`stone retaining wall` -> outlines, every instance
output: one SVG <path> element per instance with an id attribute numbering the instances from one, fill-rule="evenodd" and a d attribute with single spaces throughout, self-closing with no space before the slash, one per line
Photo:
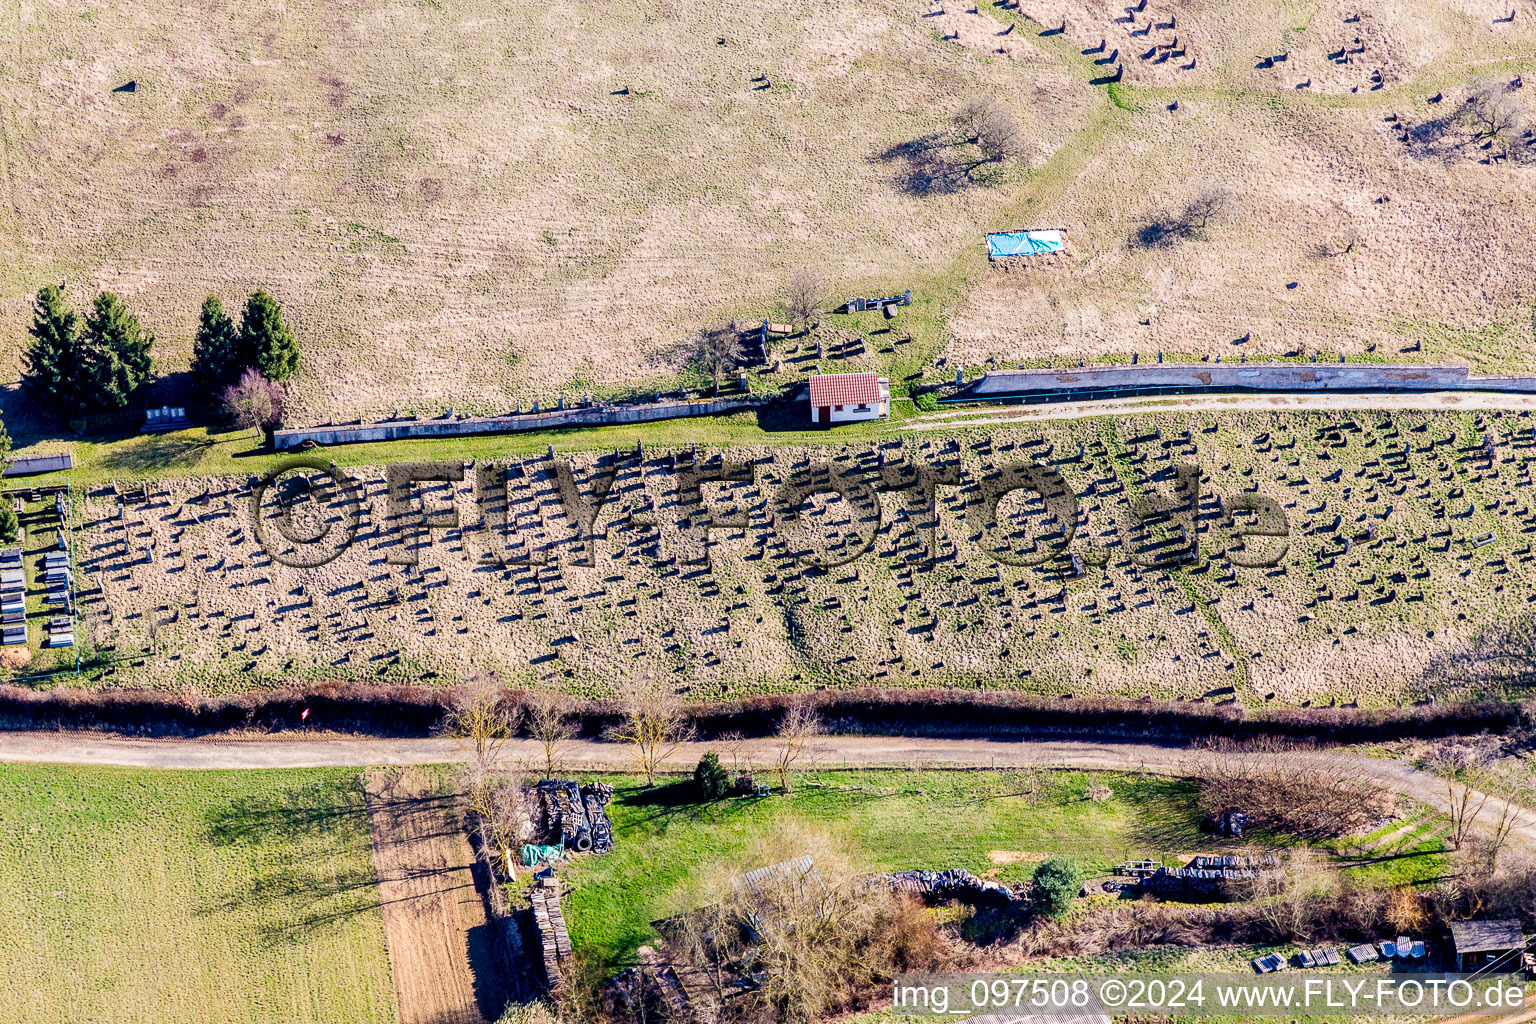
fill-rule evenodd
<path id="1" fill-rule="evenodd" d="M 494 417 L 391 420 L 372 423 L 281 429 L 274 432 L 274 447 L 278 450 L 291 450 L 310 440 L 322 445 L 328 445 L 416 438 L 451 437 L 619 424 L 722 414 L 755 407 L 766 402 L 761 398 L 744 396 L 702 401 L 590 406 L 561 410 Z"/>

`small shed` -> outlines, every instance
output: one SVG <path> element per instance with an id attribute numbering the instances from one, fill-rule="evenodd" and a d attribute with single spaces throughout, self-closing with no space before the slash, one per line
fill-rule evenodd
<path id="1" fill-rule="evenodd" d="M 815 375 L 809 378 L 809 393 L 812 423 L 827 424 L 889 417 L 890 411 L 890 394 L 889 381 L 873 372 Z"/>
<path id="2" fill-rule="evenodd" d="M 1514 972 L 1520 970 L 1526 939 L 1519 921 L 1511 919 L 1452 922 L 1450 928 L 1458 974 L 1469 971 Z"/>

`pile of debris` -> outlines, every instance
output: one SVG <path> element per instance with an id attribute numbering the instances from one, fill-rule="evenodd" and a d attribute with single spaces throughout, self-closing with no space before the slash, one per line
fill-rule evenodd
<path id="1" fill-rule="evenodd" d="M 1222 899 L 1231 897 L 1233 883 L 1248 883 L 1264 878 L 1277 878 L 1284 874 L 1278 860 L 1274 855 L 1257 856 L 1195 856 L 1185 868 L 1163 867 L 1140 879 L 1142 891 L 1180 898 Z"/>
<path id="2" fill-rule="evenodd" d="M 965 869 L 946 869 L 942 870 L 909 870 L 892 873 L 886 876 L 893 889 L 926 899 L 941 900 L 959 900 L 973 903 L 985 900 L 1011 902 L 1015 899 L 1014 894 L 1005 886 L 995 881 L 978 878 Z"/>
<path id="3" fill-rule="evenodd" d="M 534 827 L 536 835 L 549 845 L 558 844 L 568 849 L 580 852 L 606 853 L 613 848 L 612 824 L 605 810 L 612 798 L 613 787 L 600 783 L 580 784 L 570 780 L 542 780 L 533 787 Z"/>

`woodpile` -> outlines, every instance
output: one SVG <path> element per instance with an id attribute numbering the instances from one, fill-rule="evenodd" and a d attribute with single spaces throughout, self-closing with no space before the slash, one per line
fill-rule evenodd
<path id="1" fill-rule="evenodd" d="M 572 954 L 570 939 L 560 904 L 560 884 L 557 878 L 548 878 L 530 892 L 530 901 L 540 944 L 547 989 L 551 992 L 557 992 L 561 984 L 563 967 L 569 967 Z"/>

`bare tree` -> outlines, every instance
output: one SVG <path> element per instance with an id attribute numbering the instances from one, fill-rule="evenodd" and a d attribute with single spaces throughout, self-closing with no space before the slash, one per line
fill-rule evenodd
<path id="1" fill-rule="evenodd" d="M 1357 777 L 1340 774 L 1325 758 L 1310 750 L 1280 741 L 1254 741 L 1242 743 L 1216 742 L 1192 756 L 1185 773 L 1196 781 L 1201 809 L 1215 818 L 1234 810 L 1247 814 L 1252 825 L 1307 838 L 1334 837 L 1351 833 L 1386 815 L 1394 805 L 1393 796 Z"/>
<path id="2" fill-rule="evenodd" d="M 984 164 L 1005 162 L 1025 157 L 1028 152 L 1028 143 L 1014 117 L 994 100 L 977 98 L 966 102 L 956 113 L 953 120 L 958 135 L 962 142 L 975 146 L 980 157 L 966 169 L 968 173 Z"/>
<path id="3" fill-rule="evenodd" d="M 1499 766 L 1497 744 L 1471 742 L 1457 744 L 1441 749 L 1429 762 L 1430 768 L 1442 777 L 1447 799 L 1449 821 L 1445 832 L 1447 844 L 1459 850 L 1471 839 L 1486 810 L 1492 814 L 1491 824 L 1479 834 L 1478 854 L 1486 861 L 1482 869 L 1490 875 L 1495 872 L 1500 854 L 1508 846 L 1512 832 L 1526 824 L 1529 816 L 1522 805 L 1531 802 L 1530 778 L 1522 771 Z"/>
<path id="4" fill-rule="evenodd" d="M 813 739 L 822 734 L 823 726 L 819 714 L 806 701 L 795 701 L 786 708 L 776 735 L 777 739 L 773 769 L 783 791 L 789 792 L 791 788 L 790 777 L 793 769 L 804 757 Z"/>
<path id="5" fill-rule="evenodd" d="M 255 368 L 246 368 L 237 383 L 225 388 L 221 397 L 225 412 L 243 429 L 264 430 L 277 424 L 281 420 L 286 394 L 282 385 L 268 380 Z"/>
<path id="6" fill-rule="evenodd" d="M 569 742 L 576 734 L 576 721 L 568 700 L 561 695 L 539 692 L 530 697 L 526 711 L 526 726 L 532 738 L 540 744 L 543 752 L 544 774 L 545 779 L 554 778 Z"/>
<path id="7" fill-rule="evenodd" d="M 1136 231 L 1132 243 L 1141 247 L 1165 247 L 1203 238 L 1210 224 L 1226 212 L 1231 202 L 1231 194 L 1222 188 L 1208 187 L 1199 192 L 1177 213 L 1164 213 L 1154 217 Z"/>
<path id="8" fill-rule="evenodd" d="M 1484 777 L 1493 752 L 1486 744 L 1458 743 L 1440 749 L 1429 762 L 1429 767 L 1441 778 L 1447 801 L 1448 823 L 1445 834 L 1446 842 L 1454 849 L 1460 849 L 1471 834 L 1489 798 L 1489 792 L 1478 790 L 1477 785 Z"/>
<path id="9" fill-rule="evenodd" d="M 1488 869 L 1490 875 L 1497 870 L 1500 855 L 1508 846 L 1514 829 L 1527 827 L 1531 822 L 1531 818 L 1524 805 L 1530 804 L 1531 790 L 1525 779 L 1506 779 L 1497 794 L 1500 799 L 1496 809 L 1498 813 L 1489 832 Z"/>
<path id="10" fill-rule="evenodd" d="M 743 358 L 744 351 L 737 323 L 733 320 L 726 324 L 712 326 L 701 331 L 697 339 L 699 364 L 712 375 L 714 393 L 718 395 L 721 375 L 729 372 L 738 366 Z"/>
<path id="11" fill-rule="evenodd" d="M 654 785 L 657 771 L 665 761 L 692 733 L 682 701 L 675 693 L 653 677 L 638 679 L 622 700 L 622 720 L 610 733 L 612 739 L 631 746 L 636 767 L 646 777 L 647 785 Z"/>
<path id="12" fill-rule="evenodd" d="M 1334 258 L 1347 255 L 1355 251 L 1361 244 L 1361 238 L 1358 228 L 1351 226 L 1338 237 L 1319 241 L 1314 248 L 1315 255 L 1321 258 Z"/>
<path id="13" fill-rule="evenodd" d="M 812 320 L 823 310 L 830 296 L 829 286 L 820 276 L 809 270 L 801 268 L 793 273 L 786 288 L 784 302 L 793 324 L 803 333 L 808 333 Z"/>
<path id="14" fill-rule="evenodd" d="M 853 869 L 831 841 L 802 835 L 796 844 L 786 835 L 771 853 L 763 847 L 751 867 L 777 864 L 777 869 L 748 886 L 736 878 L 722 901 L 737 920 L 754 923 L 755 966 L 761 970 L 761 994 L 779 1021 L 816 1021 L 847 1007 L 851 996 L 866 985 L 882 981 L 901 971 L 941 969 L 945 953 L 933 920 L 917 905 Z M 809 868 L 801 856 L 811 853 Z"/>
<path id="15" fill-rule="evenodd" d="M 1469 86 L 1469 93 L 1462 115 L 1474 141 L 1486 143 L 1507 142 L 1521 135 L 1525 123 L 1526 113 L 1524 106 L 1503 83 L 1476 78 Z"/>
<path id="16" fill-rule="evenodd" d="M 504 706 L 502 689 L 494 672 L 475 671 L 467 678 L 464 686 L 456 693 L 449 706 L 442 725 L 442 732 L 457 739 L 467 748 L 471 765 L 487 771 L 498 768 L 505 743 L 517 730 L 518 712 Z"/>
<path id="17" fill-rule="evenodd" d="M 533 837 L 532 813 L 526 802 L 526 792 L 520 779 L 505 767 L 480 760 L 472 760 L 462 769 L 462 784 L 471 818 L 480 837 L 480 851 L 487 861 L 497 867 L 512 865 L 511 851 Z"/>
<path id="18" fill-rule="evenodd" d="M 1319 918 L 1338 891 L 1338 875 L 1327 868 L 1314 850 L 1302 846 L 1292 851 L 1286 859 L 1283 871 L 1258 872 L 1255 877 L 1240 884 L 1241 896 L 1251 901 L 1256 912 L 1282 940 L 1306 942 L 1311 939 Z"/>

